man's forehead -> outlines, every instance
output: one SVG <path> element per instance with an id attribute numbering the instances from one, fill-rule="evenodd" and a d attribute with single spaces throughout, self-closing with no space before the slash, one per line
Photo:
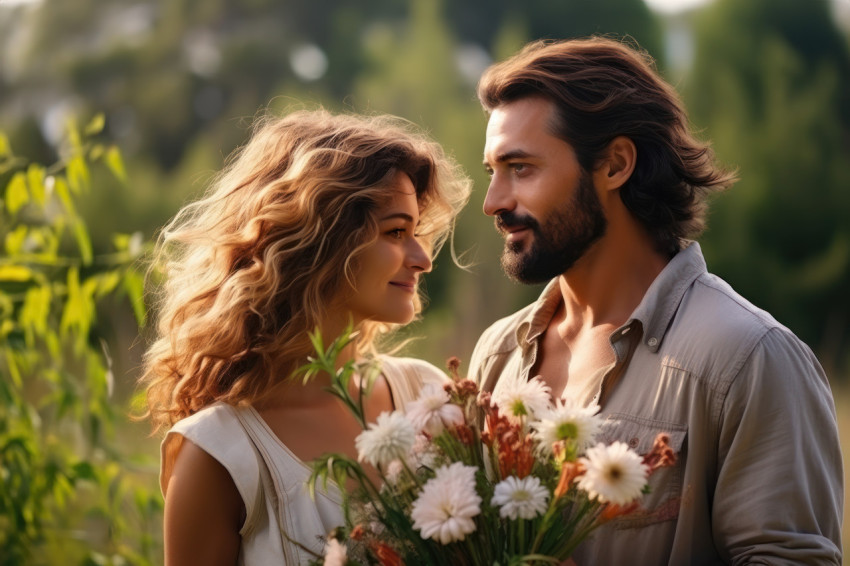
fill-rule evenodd
<path id="1" fill-rule="evenodd" d="M 487 125 L 484 151 L 485 161 L 490 160 L 494 162 L 503 160 L 506 155 L 516 156 L 521 153 L 528 155 L 533 153 L 531 147 L 536 139 L 545 140 L 551 137 L 550 124 L 554 108 L 550 102 L 544 99 L 536 97 L 523 99 L 499 106 L 492 111 Z"/>

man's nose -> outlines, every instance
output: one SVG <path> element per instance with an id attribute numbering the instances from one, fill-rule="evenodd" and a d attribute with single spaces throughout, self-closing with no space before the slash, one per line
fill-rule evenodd
<path id="1" fill-rule="evenodd" d="M 483 209 L 486 215 L 495 216 L 503 212 L 509 211 L 513 210 L 516 204 L 511 190 L 510 183 L 506 182 L 498 173 L 494 173 L 491 177 L 491 179 L 484 202 Z"/>

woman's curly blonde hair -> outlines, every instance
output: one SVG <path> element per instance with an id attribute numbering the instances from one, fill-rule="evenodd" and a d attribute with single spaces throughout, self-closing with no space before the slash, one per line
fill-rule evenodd
<path id="1" fill-rule="evenodd" d="M 218 401 L 236 405 L 258 399 L 274 385 L 289 377 L 313 351 L 308 335 L 325 317 L 330 299 L 352 286 L 359 253 L 378 238 L 376 209 L 391 198 L 390 182 L 398 171 L 407 174 L 413 183 L 421 211 L 418 232 L 435 255 L 451 232 L 457 214 L 468 198 L 471 184 L 454 161 L 447 157 L 439 146 L 401 119 L 387 116 L 364 117 L 316 110 L 295 112 L 281 118 L 267 116 L 257 121 L 249 143 L 232 155 L 203 198 L 184 207 L 160 233 L 153 262 L 165 277 L 154 298 L 158 316 L 157 337 L 145 355 L 141 383 L 147 390 L 147 413 L 157 431 Z M 375 339 L 391 329 L 391 325 L 367 321 L 361 326 L 356 347 L 358 355 L 374 350 Z M 417 297 L 416 313 L 422 309 Z"/>

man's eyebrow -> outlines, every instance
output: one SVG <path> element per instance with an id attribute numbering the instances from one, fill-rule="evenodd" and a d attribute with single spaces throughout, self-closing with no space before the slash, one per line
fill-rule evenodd
<path id="1" fill-rule="evenodd" d="M 524 158 L 528 158 L 532 156 L 531 154 L 524 150 L 520 149 L 516 149 L 497 155 L 493 163 L 502 163 L 513 159 Z M 485 156 L 483 163 L 485 166 L 490 165 Z"/>

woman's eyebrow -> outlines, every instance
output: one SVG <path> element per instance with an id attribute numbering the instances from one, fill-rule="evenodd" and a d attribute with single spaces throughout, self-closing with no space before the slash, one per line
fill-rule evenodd
<path id="1" fill-rule="evenodd" d="M 399 218 L 407 221 L 413 224 L 414 218 L 410 214 L 402 212 L 395 212 L 387 215 L 383 217 L 379 218 L 379 221 L 383 221 L 388 220 Z"/>

